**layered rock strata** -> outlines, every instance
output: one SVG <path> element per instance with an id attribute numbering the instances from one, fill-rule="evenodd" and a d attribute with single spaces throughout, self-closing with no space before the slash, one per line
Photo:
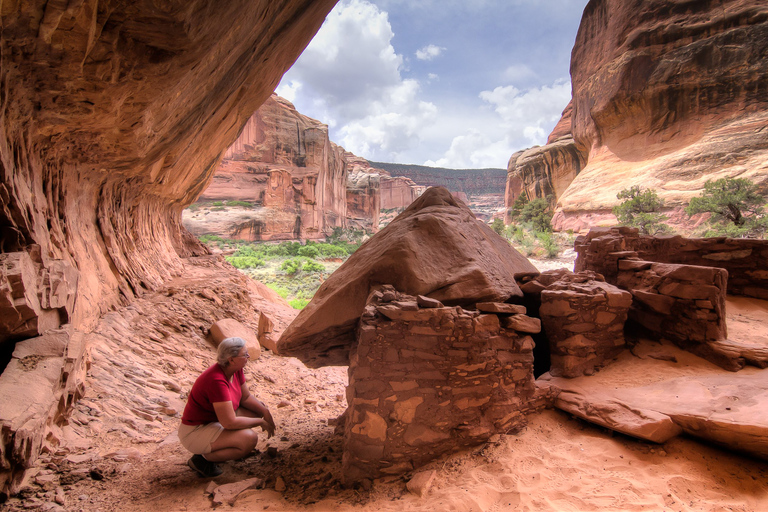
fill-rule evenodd
<path id="1" fill-rule="evenodd" d="M 355 344 L 355 327 L 364 310 L 366 301 L 372 286 L 390 284 L 404 293 L 431 297 L 448 305 L 466 306 L 485 301 L 511 302 L 522 300 L 522 294 L 514 279 L 515 273 L 537 272 L 532 264 L 486 225 L 478 221 L 466 205 L 456 200 L 446 188 L 434 187 L 429 189 L 387 226 L 365 243 L 323 283 L 308 306 L 304 308 L 279 341 L 278 349 L 281 354 L 295 356 L 311 367 L 349 364 L 349 351 Z"/>
<path id="2" fill-rule="evenodd" d="M 620 228 L 597 228 L 590 230 L 587 235 L 577 237 L 574 247 L 578 256 L 574 266 L 576 271 L 588 269 L 603 274 L 610 283 L 614 281 L 618 271 L 617 260 L 621 258 L 634 257 L 648 261 L 723 268 L 728 272 L 727 290 L 729 294 L 768 299 L 768 240 L 716 238 L 653 237 L 639 234 L 636 228 L 618 227 Z"/>
<path id="3" fill-rule="evenodd" d="M 343 149 L 329 141 L 327 126 L 296 111 L 290 102 L 273 94 L 247 122 L 238 139 L 227 150 L 210 184 L 200 196 L 202 201 L 218 201 L 233 200 L 249 202 L 253 207 L 237 208 L 234 216 L 227 210 L 215 210 L 185 213 L 184 225 L 195 235 L 212 234 L 249 241 L 318 238 L 326 236 L 335 228 L 346 228 L 347 204 L 348 168 Z"/>
<path id="4" fill-rule="evenodd" d="M 611 213 L 619 191 L 638 184 L 655 190 L 670 209 L 678 209 L 700 194 L 707 179 L 730 177 L 749 178 L 768 191 L 768 133 L 763 129 L 768 123 L 768 90 L 764 86 L 768 77 L 768 6 L 760 0 L 734 0 L 680 5 L 663 0 L 641 1 L 592 0 L 586 5 L 571 56 L 572 102 L 553 131 L 546 146 L 517 154 L 510 160 L 507 205 L 523 190 L 538 198 L 552 192 L 557 198 L 557 210 L 552 220 L 555 229 L 580 231 L 599 224 L 613 225 L 617 221 Z"/>
<path id="5" fill-rule="evenodd" d="M 4 254 L 24 269 L 0 272 L 0 304 L 4 318 L 15 318 L 2 326 L 3 353 L 12 353 L 14 343 L 69 323 L 73 341 L 91 330 L 102 313 L 157 288 L 184 271 L 183 257 L 208 252 L 181 225 L 181 213 L 206 187 L 225 149 L 233 142 L 250 115 L 268 98 L 284 72 L 303 50 L 336 1 L 298 2 L 172 0 L 159 3 L 125 2 L 106 5 L 78 2 L 12 2 L 1 7 L 2 26 L 4 113 L 0 129 L 0 245 Z M 0 464 L 0 487 L 6 488 L 12 474 L 36 458 L 36 443 L 21 451 L 5 445 Z M 34 396 L 38 402 L 25 404 L 45 416 L 71 388 L 69 379 L 53 378 L 51 390 Z M 6 441 L 25 428 L 18 420 L 5 416 L 2 427 Z M 76 354 L 72 367 L 83 368 L 86 350 L 69 349 L 69 341 L 64 354 Z"/>
<path id="6" fill-rule="evenodd" d="M 563 112 L 561 120 L 550 135 L 546 145 L 539 147 L 538 146 L 514 153 L 508 162 L 505 192 L 505 206 L 508 210 L 521 194 L 530 200 L 537 198 L 548 198 L 553 207 L 586 163 L 587 152 L 577 146 L 570 132 L 572 102 Z"/>
<path id="7" fill-rule="evenodd" d="M 633 298 L 630 293 L 603 281 L 602 277 L 588 271 L 574 274 L 565 274 L 541 292 L 540 318 L 549 343 L 551 362 L 550 375 L 570 378 L 593 373 L 595 369 L 616 356 L 625 348 L 624 328 Z"/>
<path id="8" fill-rule="evenodd" d="M 446 453 L 451 453 L 486 442 L 493 434 L 519 429 L 524 423 L 535 389 L 532 372 L 533 342 L 527 332 L 538 320 L 524 316 L 524 308 L 508 304 L 486 304 L 485 308 L 499 311 L 488 313 L 444 306 L 439 301 L 400 294 L 389 285 L 372 293 L 360 321 L 356 345 L 351 352 L 347 393 L 348 410 L 345 416 L 343 469 L 346 480 L 356 481 L 406 473 Z M 513 319 L 525 328 L 518 331 L 508 320 Z"/>

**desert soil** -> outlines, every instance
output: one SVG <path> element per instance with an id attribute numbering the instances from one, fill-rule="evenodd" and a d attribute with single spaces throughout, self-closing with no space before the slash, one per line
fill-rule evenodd
<path id="1" fill-rule="evenodd" d="M 67 426 L 54 433 L 58 445 L 42 456 L 30 474 L 29 488 L 0 506 L 3 510 L 136 511 L 203 511 L 215 508 L 210 490 L 217 486 L 257 478 L 255 486 L 217 508 L 231 510 L 308 511 L 436 511 L 485 512 L 505 510 L 536 511 L 639 510 L 696 511 L 768 511 L 768 464 L 687 438 L 676 438 L 662 445 L 639 441 L 592 425 L 553 409 L 528 417 L 528 425 L 519 432 L 499 436 L 485 446 L 438 460 L 418 471 L 435 470 L 436 476 L 425 497 L 410 494 L 405 485 L 413 475 L 373 481 L 372 485 L 345 487 L 341 477 L 341 436 L 335 432 L 335 421 L 345 410 L 346 367 L 308 369 L 297 359 L 280 357 L 266 350 L 245 369 L 251 390 L 271 408 L 278 426 L 275 437 L 259 441 L 258 452 L 243 460 L 223 464 L 224 474 L 214 479 L 202 479 L 185 465 L 190 455 L 179 444 L 175 432 L 189 387 L 199 373 L 214 360 L 214 348 L 200 336 L 193 337 L 194 319 L 187 319 L 191 330 L 175 329 L 167 317 L 180 294 L 177 287 L 172 292 L 151 294 L 105 319 L 97 330 L 102 340 L 95 348 L 85 396 L 78 402 Z M 606 386 L 625 387 L 686 375 L 728 374 L 724 370 L 672 346 L 643 342 L 594 375 Z M 765 339 L 768 303 L 740 298 L 728 303 L 729 321 L 740 335 Z M 191 264 L 186 289 L 204 286 L 216 289 L 206 269 Z M 284 308 L 271 313 L 283 329 L 296 313 Z M 674 362 L 643 355 L 661 350 L 674 355 Z M 161 341 L 152 332 L 172 333 Z M 745 372 L 768 371 L 748 367 Z"/>

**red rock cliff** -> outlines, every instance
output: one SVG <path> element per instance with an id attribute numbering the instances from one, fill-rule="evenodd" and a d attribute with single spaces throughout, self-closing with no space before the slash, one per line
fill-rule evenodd
<path id="1" fill-rule="evenodd" d="M 225 149 L 232 143 L 251 114 L 262 104 L 323 22 L 336 0 L 219 1 L 207 0 L 56 2 L 23 0 L 2 3 L 0 43 L 3 114 L 0 123 L 0 257 L 3 263 L 0 278 L 0 337 L 4 365 L 15 342 L 66 324 L 44 366 L 51 384 L 21 409 L 1 406 L 0 487 L 6 486 L 12 470 L 33 460 L 40 447 L 39 422 L 60 421 L 63 410 L 78 394 L 86 350 L 79 341 L 102 313 L 184 272 L 181 257 L 207 251 L 181 226 L 181 211 L 206 188 Z M 0 395 L 5 397 L 36 376 L 9 364 L 0 378 Z"/>
<path id="2" fill-rule="evenodd" d="M 346 193 L 348 168 L 343 149 L 329 141 L 327 126 L 296 111 L 290 102 L 273 94 L 248 121 L 235 143 L 228 149 L 209 186 L 199 197 L 204 200 L 239 200 L 251 202 L 253 208 L 239 208 L 235 211 L 214 211 L 184 214 L 184 225 L 194 234 L 216 233 L 233 239 L 254 240 L 323 238 L 336 227 L 346 227 L 347 202 Z"/>
<path id="3" fill-rule="evenodd" d="M 618 192 L 635 184 L 655 189 L 670 207 L 682 206 L 701 191 L 706 180 L 730 176 L 748 177 L 768 189 L 768 109 L 768 58 L 768 5 L 760 0 L 678 2 L 666 0 L 591 0 L 585 9 L 571 58 L 573 105 L 571 128 L 574 145 L 569 151 L 575 165 L 570 173 L 559 171 L 567 188 L 558 194 L 558 209 L 552 223 L 559 229 L 583 229 L 596 220 L 615 220 L 610 213 Z M 532 172 L 511 173 L 508 188 L 515 190 L 537 188 L 543 192 L 554 175 L 549 164 L 536 164 Z M 538 149 L 535 160 L 542 162 L 554 159 L 545 149 L 563 139 L 568 109 L 550 138 L 549 145 Z"/>

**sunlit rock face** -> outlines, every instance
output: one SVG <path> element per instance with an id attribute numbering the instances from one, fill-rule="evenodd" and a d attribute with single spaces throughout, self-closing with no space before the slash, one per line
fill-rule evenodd
<path id="1" fill-rule="evenodd" d="M 523 191 L 531 198 L 553 196 L 558 207 L 552 222 L 557 229 L 585 229 L 591 225 L 616 223 L 610 209 L 618 202 L 617 193 L 635 184 L 654 189 L 670 209 L 679 208 L 700 193 L 706 180 L 729 176 L 748 177 L 768 189 L 768 134 L 767 130 L 768 78 L 768 6 L 760 0 L 684 3 L 631 0 L 620 1 L 593 0 L 586 6 L 571 58 L 572 100 L 548 139 L 547 144 L 516 153 L 509 161 L 505 203 L 508 208 Z"/>
<path id="2" fill-rule="evenodd" d="M 543 146 L 537 146 L 514 153 L 508 162 L 505 192 L 505 207 L 509 208 L 521 194 L 531 200 L 537 198 L 547 198 L 553 206 L 586 163 L 586 152 L 580 150 L 576 145 L 570 132 L 572 109 L 572 102 L 564 110 L 560 120 L 549 136 L 547 144 Z"/>
<path id="3" fill-rule="evenodd" d="M 608 212 L 617 201 L 616 193 L 635 184 L 654 189 L 672 207 L 687 203 L 691 197 L 700 193 L 706 180 L 730 176 L 746 177 L 766 186 L 768 163 L 768 86 L 768 4 L 760 0 L 685 2 L 626 0 L 621 1 L 591 0 L 585 9 L 572 54 L 571 71 L 573 98 L 572 134 L 577 147 L 588 151 L 588 162 L 559 199 L 559 210 L 552 222 L 561 229 L 585 227 L 582 212 Z"/>
<path id="4" fill-rule="evenodd" d="M 242 240 L 258 240 L 322 238 L 336 228 L 346 227 L 346 193 L 348 169 L 343 149 L 329 141 L 327 125 L 299 113 L 290 102 L 273 94 L 247 122 L 242 132 L 235 142 L 226 152 L 209 186 L 200 196 L 201 201 L 236 200 L 249 202 L 253 207 L 213 211 L 184 213 L 184 224 L 194 235 L 215 234 Z"/>
<path id="5" fill-rule="evenodd" d="M 3 112 L 0 128 L 0 312 L 0 342 L 4 366 L 16 342 L 67 324 L 55 366 L 42 365 L 53 388 L 36 397 L 52 405 L 32 404 L 25 410 L 40 410 L 35 425 L 61 421 L 66 408 L 78 394 L 78 383 L 65 381 L 83 377 L 82 362 L 87 352 L 77 342 L 102 313 L 184 272 L 181 257 L 207 252 L 180 224 L 181 211 L 205 189 L 224 151 L 235 139 L 248 118 L 263 103 L 320 26 L 336 0 L 290 1 L 141 0 L 134 2 L 48 2 L 22 0 L 1 3 L 2 92 Z M 3 417 L 0 486 L 5 489 L 11 472 L 30 463 L 37 455 L 39 434 L 22 429 L 25 419 Z M 0 379 L 0 384 L 42 378 L 32 371 L 19 381 L 9 367 Z M 55 405 L 63 388 L 67 398 Z"/>

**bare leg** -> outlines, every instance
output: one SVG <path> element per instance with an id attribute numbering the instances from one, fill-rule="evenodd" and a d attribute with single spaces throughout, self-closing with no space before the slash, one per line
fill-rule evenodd
<path id="1" fill-rule="evenodd" d="M 252 429 L 248 428 L 239 430 L 224 430 L 219 436 L 211 445 L 212 451 L 204 455 L 205 459 L 212 462 L 220 462 L 239 459 L 248 455 L 253 451 L 257 444 L 258 440 L 258 434 Z M 236 410 L 237 416 L 260 417 L 251 411 L 241 407 Z"/>

